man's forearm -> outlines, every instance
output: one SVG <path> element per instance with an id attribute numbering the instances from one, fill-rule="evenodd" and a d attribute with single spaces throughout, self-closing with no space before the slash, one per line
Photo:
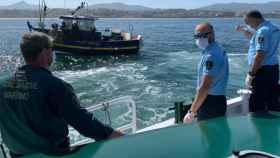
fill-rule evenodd
<path id="1" fill-rule="evenodd" d="M 208 88 L 201 87 L 203 88 L 200 88 L 197 92 L 195 99 L 192 105 L 190 111 L 191 109 L 191 111 L 196 113 L 201 106 L 202 104 L 205 100 L 208 94 Z"/>
<path id="2" fill-rule="evenodd" d="M 263 60 L 264 57 L 262 53 L 257 53 L 254 58 L 254 60 L 251 67 L 249 71 L 255 74 L 256 74 L 259 69 L 261 68 L 261 64 Z"/>
<path id="3" fill-rule="evenodd" d="M 252 33 L 248 31 L 244 31 L 244 35 L 247 39 L 251 39 L 253 35 Z"/>

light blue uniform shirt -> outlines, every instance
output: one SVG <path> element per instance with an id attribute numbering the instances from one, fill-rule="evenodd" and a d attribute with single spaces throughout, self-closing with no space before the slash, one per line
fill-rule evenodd
<path id="1" fill-rule="evenodd" d="M 264 52 L 264 59 L 262 63 L 263 67 L 265 65 L 277 65 L 278 63 L 277 52 L 280 39 L 280 32 L 278 28 L 270 22 L 268 21 L 264 21 L 264 22 L 260 24 L 257 28 L 250 41 L 250 45 L 248 53 L 248 65 L 252 65 L 257 51 L 261 51 Z"/>
<path id="2" fill-rule="evenodd" d="M 209 44 L 207 48 L 202 52 L 202 57 L 200 62 L 198 66 L 198 71 L 197 90 L 201 87 L 203 76 L 208 75 L 214 78 L 209 88 L 208 93 L 210 95 L 226 95 L 226 91 L 228 80 L 229 73 L 229 69 L 228 58 L 225 52 L 219 45 L 217 42 L 212 42 L 214 43 Z"/>

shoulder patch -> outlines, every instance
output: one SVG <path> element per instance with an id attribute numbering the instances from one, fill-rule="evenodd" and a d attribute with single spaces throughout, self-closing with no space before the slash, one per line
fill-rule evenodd
<path id="1" fill-rule="evenodd" d="M 264 37 L 258 37 L 257 40 L 258 43 L 263 43 L 264 41 Z"/>
<path id="2" fill-rule="evenodd" d="M 207 70 L 211 70 L 213 67 L 214 66 L 213 61 L 208 61 L 210 60 L 206 61 L 206 68 Z"/>

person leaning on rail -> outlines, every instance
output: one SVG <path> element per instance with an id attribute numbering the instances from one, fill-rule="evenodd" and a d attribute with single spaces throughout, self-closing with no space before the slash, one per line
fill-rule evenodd
<path id="1" fill-rule="evenodd" d="M 279 69 L 278 52 L 278 48 L 280 40 L 280 32 L 278 27 L 273 24 L 269 21 L 265 20 L 261 13 L 256 10 L 251 10 L 244 16 L 244 20 L 247 26 L 248 27 L 237 26 L 236 31 L 240 32 L 244 32 L 245 36 L 250 40 L 250 46 L 248 52 L 248 61 L 249 69 L 247 75 L 245 85 L 246 83 L 247 88 L 251 89 L 252 93 L 249 100 L 249 106 L 250 112 L 280 111 L 280 108 L 278 98 L 279 92 L 277 92 L 278 83 L 279 79 Z"/>
<path id="2" fill-rule="evenodd" d="M 97 141 L 112 138 L 119 137 L 123 135 L 122 133 L 104 125 L 95 118 L 86 110 L 81 107 L 78 99 L 71 85 L 53 75 L 49 69 L 50 65 L 54 62 L 53 58 L 55 55 L 52 50 L 53 43 L 51 38 L 45 34 L 37 32 L 30 32 L 23 35 L 20 45 L 22 55 L 26 63 L 23 67 L 19 68 L 16 72 L 10 79 L 0 86 L 0 128 L 3 140 L 5 144 L 10 150 L 12 157 L 18 157 L 35 153 L 56 154 L 62 154 L 70 151 L 70 144 L 68 134 L 68 124 L 73 127 L 84 136 L 95 139 Z"/>
<path id="3" fill-rule="evenodd" d="M 185 115 L 184 120 L 185 123 L 191 123 L 197 114 L 198 120 L 202 120 L 225 115 L 227 107 L 226 96 L 226 89 L 228 81 L 229 70 L 227 54 L 215 40 L 215 35 L 213 26 L 209 23 L 202 23 L 198 25 L 196 25 L 194 38 L 195 36 L 197 46 L 202 50 L 202 57 L 199 63 L 198 70 L 197 87 L 197 91 L 196 96 L 188 113 Z"/>

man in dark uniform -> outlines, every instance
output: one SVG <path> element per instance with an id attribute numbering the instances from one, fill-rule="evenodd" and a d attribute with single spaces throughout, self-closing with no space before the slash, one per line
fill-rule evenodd
<path id="1" fill-rule="evenodd" d="M 278 85 L 279 75 L 278 49 L 280 39 L 280 32 L 278 28 L 270 22 L 264 19 L 262 15 L 259 11 L 254 10 L 249 12 L 245 15 L 244 20 L 247 25 L 247 28 L 241 27 L 237 27 L 237 31 L 242 32 L 250 39 L 250 47 L 248 53 L 248 58 L 249 70 L 246 79 L 246 86 L 252 90 L 249 102 L 250 112 L 259 112 L 279 110 L 277 103 L 278 92 L 275 91 Z"/>
<path id="2" fill-rule="evenodd" d="M 74 92 L 72 86 L 60 79 L 52 75 L 48 68 L 53 61 L 52 40 L 50 37 L 42 33 L 34 32 L 24 34 L 20 46 L 22 54 L 25 60 L 26 65 L 18 69 L 13 77 L 0 86 L 0 128 L 3 140 L 6 145 L 9 149 L 13 157 L 17 157 L 35 153 L 56 154 L 67 153 L 70 149 L 68 125 L 72 126 L 84 136 L 95 139 L 97 141 L 122 136 L 122 133 L 114 130 L 110 127 L 104 125 L 96 119 L 86 110 L 81 107 L 77 97 Z"/>

